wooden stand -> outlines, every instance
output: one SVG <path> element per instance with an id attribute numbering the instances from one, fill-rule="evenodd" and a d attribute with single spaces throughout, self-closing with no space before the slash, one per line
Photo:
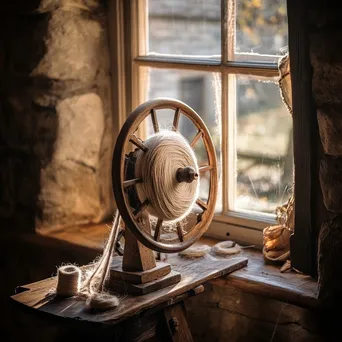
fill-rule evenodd
<path id="1" fill-rule="evenodd" d="M 17 293 L 11 298 L 18 306 L 17 314 L 23 313 L 23 317 L 18 320 L 25 322 L 30 318 L 30 323 L 26 332 L 27 340 L 33 340 L 29 330 L 37 327 L 37 322 L 44 322 L 44 329 L 49 331 L 50 335 L 58 333 L 58 338 L 54 336 L 46 336 L 43 340 L 64 341 L 71 340 L 77 342 L 91 341 L 140 342 L 146 341 L 151 342 L 188 342 L 193 341 L 188 325 L 183 300 L 200 293 L 204 290 L 202 284 L 211 279 L 228 274 L 245 266 L 248 261 L 245 257 L 237 255 L 230 258 L 214 257 L 188 260 L 176 255 L 169 255 L 169 261 L 173 269 L 182 274 L 180 281 L 175 285 L 164 288 L 142 296 L 127 295 L 120 298 L 120 304 L 116 309 L 100 312 L 89 312 L 85 310 L 84 301 L 74 297 L 62 298 L 51 296 L 50 289 L 56 286 L 57 278 L 50 278 L 34 283 L 21 286 L 17 288 Z M 31 315 L 27 315 L 31 311 Z"/>
<path id="2" fill-rule="evenodd" d="M 110 274 L 108 283 L 108 287 L 116 292 L 140 295 L 146 294 L 179 282 L 181 278 L 180 273 L 171 270 L 170 264 L 162 262 L 156 261 L 152 250 L 148 248 L 138 241 L 134 235 L 126 227 L 125 232 L 125 245 L 123 258 L 119 256 L 113 258 L 112 264 L 110 268 Z M 141 220 L 145 229 L 150 232 L 150 223 L 148 215 L 141 214 Z"/>

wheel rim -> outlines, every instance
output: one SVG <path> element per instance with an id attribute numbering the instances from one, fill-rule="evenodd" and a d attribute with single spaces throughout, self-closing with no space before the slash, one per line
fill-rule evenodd
<path id="1" fill-rule="evenodd" d="M 112 165 L 112 179 L 114 195 L 118 209 L 126 225 L 140 242 L 149 248 L 160 252 L 169 253 L 175 253 L 184 250 L 194 243 L 207 229 L 211 221 L 214 214 L 217 195 L 217 163 L 215 149 L 209 132 L 203 121 L 195 111 L 181 101 L 165 98 L 161 98 L 145 102 L 134 110 L 129 116 L 121 129 L 117 139 L 114 151 Z M 151 115 L 152 122 L 155 134 L 159 131 L 159 127 L 156 114 L 156 111 L 162 109 L 172 109 L 175 111 L 172 130 L 178 131 L 178 125 L 181 114 L 185 116 L 197 127 L 198 131 L 193 140 L 189 143 L 192 148 L 202 138 L 208 159 L 208 165 L 199 167 L 200 172 L 210 171 L 209 193 L 207 202 L 197 199 L 196 203 L 202 210 L 201 219 L 186 232 L 182 231 L 180 224 L 177 224 L 177 239 L 167 240 L 161 238 L 162 220 L 158 219 L 156 225 L 154 234 L 146 231 L 138 219 L 140 214 L 146 209 L 148 203 L 143 203 L 138 213 L 130 206 L 126 188 L 133 187 L 142 180 L 136 179 L 138 178 L 126 180 L 125 163 L 126 151 L 129 144 L 132 144 L 143 151 L 145 147 L 142 141 L 137 138 L 134 133 L 138 130 L 139 126 L 147 116 Z"/>

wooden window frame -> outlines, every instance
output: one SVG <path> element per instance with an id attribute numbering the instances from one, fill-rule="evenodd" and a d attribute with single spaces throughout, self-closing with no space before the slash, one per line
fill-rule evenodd
<path id="1" fill-rule="evenodd" d="M 112 34 L 110 41 L 112 56 L 112 71 L 114 90 L 113 101 L 114 109 L 117 114 L 116 127 L 121 127 L 127 115 L 144 100 L 144 93 L 142 87 L 139 87 L 139 79 L 141 79 L 144 67 L 148 67 L 168 69 L 181 69 L 221 73 L 221 94 L 222 98 L 221 109 L 221 127 L 222 141 L 228 142 L 221 145 L 222 153 L 222 165 L 228 165 L 228 160 L 235 158 L 233 128 L 235 119 L 233 115 L 228 115 L 235 103 L 229 103 L 227 94 L 235 90 L 234 76 L 238 74 L 263 77 L 275 77 L 279 76 L 277 63 L 271 63 L 269 56 L 265 56 L 265 61 L 256 63 L 248 60 L 248 54 L 244 54 L 246 61 L 232 61 L 232 57 L 235 47 L 235 42 L 228 33 L 235 31 L 235 11 L 234 0 L 221 0 L 221 60 L 205 59 L 200 59 L 189 57 L 162 56 L 146 55 L 145 44 L 139 44 L 139 40 L 145 42 L 147 17 L 146 0 L 111 0 L 109 10 L 109 22 L 113 21 L 116 24 L 108 24 Z M 224 191 L 222 195 L 222 213 L 216 214 L 207 234 L 218 238 L 230 238 L 238 241 L 252 244 L 260 248 L 262 247 L 262 231 L 267 225 L 276 224 L 275 216 L 255 213 L 249 213 L 229 211 L 229 202 L 234 195 L 233 191 Z M 231 185 L 234 180 L 227 167 L 222 167 L 222 189 L 235 189 Z"/>
<path id="2" fill-rule="evenodd" d="M 315 278 L 317 277 L 317 242 L 321 223 L 327 218 L 327 212 L 324 206 L 319 179 L 319 169 L 320 161 L 324 154 L 319 134 L 317 115 L 312 93 L 312 70 L 310 57 L 309 24 L 308 12 L 310 1 L 304 0 L 299 2 L 295 0 L 287 0 L 288 23 L 289 29 L 289 46 L 292 92 L 293 120 L 293 143 L 294 147 L 295 181 L 295 230 L 290 239 L 291 259 L 292 266 L 296 269 Z"/>

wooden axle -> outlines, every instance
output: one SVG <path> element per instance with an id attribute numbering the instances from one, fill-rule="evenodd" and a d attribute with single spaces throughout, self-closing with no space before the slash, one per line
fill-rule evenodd
<path id="1" fill-rule="evenodd" d="M 189 167 L 179 168 L 177 169 L 176 178 L 179 183 L 184 182 L 190 183 L 197 179 L 198 179 L 198 173 L 196 173 L 196 171 L 193 167 L 187 166 Z"/>

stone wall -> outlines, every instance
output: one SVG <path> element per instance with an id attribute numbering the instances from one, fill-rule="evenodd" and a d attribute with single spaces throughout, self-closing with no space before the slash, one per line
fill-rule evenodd
<path id="1" fill-rule="evenodd" d="M 330 218 L 322 224 L 319 237 L 318 250 L 318 266 L 320 291 L 319 296 L 322 307 L 332 307 L 339 306 L 342 302 L 342 273 L 340 265 L 342 254 L 342 198 L 341 194 L 342 186 L 342 105 L 342 51 L 341 47 L 342 37 L 342 15 L 336 2 L 332 1 L 313 3 L 309 12 L 311 28 L 310 41 L 310 49 L 311 63 L 313 68 L 312 89 L 317 111 L 317 116 L 321 140 L 324 151 L 324 155 L 320 164 L 320 183 L 325 207 L 330 214 Z"/>
<path id="2" fill-rule="evenodd" d="M 113 139 L 112 126 L 110 69 L 107 34 L 107 18 L 106 7 L 98 1 L 88 0 L 44 0 L 27 2 L 23 8 L 18 1 L 8 5 L 2 16 L 2 49 L 5 53 L 0 61 L 1 74 L 0 131 L 0 182 L 2 186 L 0 192 L 0 219 L 6 224 L 15 224 L 26 229 L 55 227 L 101 221 L 111 215 L 113 204 L 110 175 Z M 23 12 L 16 12 L 14 8 L 22 8 Z"/>

